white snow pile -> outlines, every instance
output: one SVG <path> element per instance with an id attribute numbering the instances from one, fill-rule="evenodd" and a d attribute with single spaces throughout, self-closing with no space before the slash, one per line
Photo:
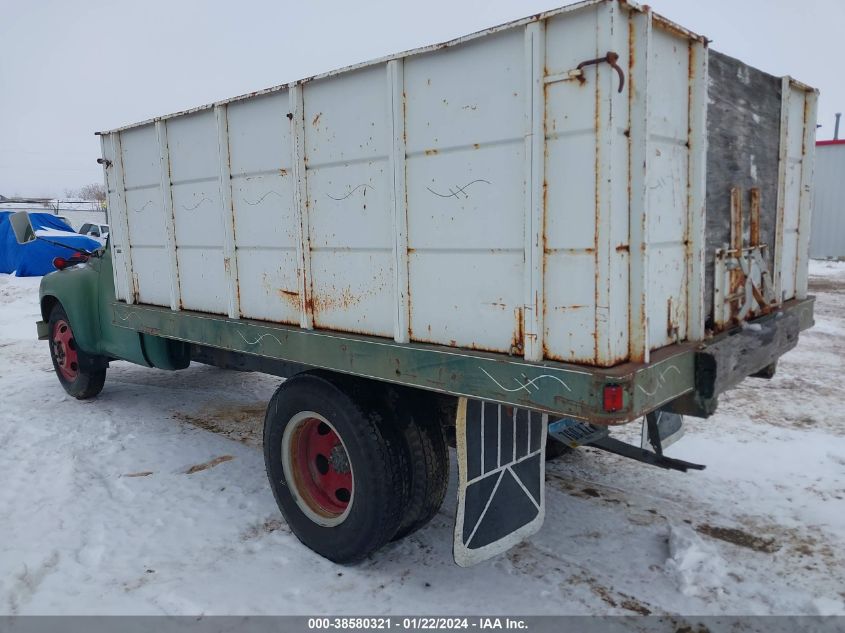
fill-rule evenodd
<path id="1" fill-rule="evenodd" d="M 687 596 L 706 597 L 721 593 L 726 574 L 724 561 L 713 546 L 708 544 L 691 528 L 685 525 L 669 524 L 669 548 L 670 556 L 665 565 L 667 572 L 674 576 L 682 593 Z"/>

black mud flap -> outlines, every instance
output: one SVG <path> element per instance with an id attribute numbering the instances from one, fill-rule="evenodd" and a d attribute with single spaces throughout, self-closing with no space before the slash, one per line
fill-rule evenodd
<path id="1" fill-rule="evenodd" d="M 464 567 L 476 564 L 503 552 L 540 529 L 545 517 L 544 481 L 545 477 L 545 447 L 549 416 L 530 411 L 482 401 L 460 398 L 456 422 L 456 441 L 459 471 L 458 504 L 454 536 L 454 558 L 457 564 Z"/>

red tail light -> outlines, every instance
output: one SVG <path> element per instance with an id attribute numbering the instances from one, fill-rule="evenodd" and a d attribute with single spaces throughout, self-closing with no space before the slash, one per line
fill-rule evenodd
<path id="1" fill-rule="evenodd" d="M 612 413 L 621 410 L 623 407 L 623 389 L 621 385 L 605 385 L 603 393 L 603 407 L 605 412 Z"/>
<path id="2" fill-rule="evenodd" d="M 88 262 L 89 256 L 80 252 L 75 252 L 70 258 L 58 257 L 54 258 L 52 264 L 58 270 L 63 270 L 68 267 L 78 264 Z"/>

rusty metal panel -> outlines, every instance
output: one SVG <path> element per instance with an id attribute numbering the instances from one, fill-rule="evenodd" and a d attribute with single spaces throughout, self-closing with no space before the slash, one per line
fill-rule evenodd
<path id="1" fill-rule="evenodd" d="M 167 306 L 171 306 L 170 277 L 167 254 L 163 204 L 160 176 L 160 157 L 155 126 L 150 125 L 122 132 L 121 137 L 127 217 L 131 247 L 130 256 L 139 303 Z"/>
<path id="2" fill-rule="evenodd" d="M 813 205 L 816 125 L 818 93 L 813 90 L 803 87 L 795 86 L 803 90 L 805 103 L 803 120 L 802 149 L 801 196 L 799 208 L 799 216 L 796 265 L 795 299 L 806 299 L 808 292 L 808 274 L 809 244 L 811 229 L 811 217 Z"/>
<path id="3" fill-rule="evenodd" d="M 707 318 L 713 317 L 722 307 L 714 308 L 714 269 L 717 250 L 724 248 L 731 238 L 730 205 L 730 190 L 739 186 L 745 193 L 752 188 L 759 188 L 761 197 L 760 240 L 768 246 L 765 257 L 769 270 L 774 270 L 773 249 L 776 243 L 778 175 L 780 140 L 779 136 L 782 93 L 781 80 L 716 51 L 710 51 L 708 62 L 708 90 L 707 127 L 708 141 L 706 171 L 706 271 L 704 299 Z"/>
<path id="4" fill-rule="evenodd" d="M 167 133 L 170 156 L 171 188 L 182 304 L 183 309 L 211 312 L 218 314 L 228 314 L 227 285 L 223 254 L 223 231 L 221 219 L 221 200 L 219 183 L 218 140 L 216 119 L 213 110 L 167 120 Z"/>
<path id="5" fill-rule="evenodd" d="M 543 271 L 545 239 L 545 82 L 545 22 L 539 21 L 527 25 L 525 29 L 525 69 L 524 128 L 525 132 L 524 151 L 524 219 L 524 335 L 523 350 L 524 358 L 529 361 L 543 360 L 543 348 L 544 328 L 543 324 L 544 306 Z"/>
<path id="6" fill-rule="evenodd" d="M 628 94 L 616 70 L 606 62 L 600 66 L 602 102 L 608 103 L 603 135 L 608 141 L 608 162 L 606 172 L 597 174 L 598 180 L 607 182 L 607 192 L 600 195 L 607 201 L 606 222 L 599 232 L 596 259 L 607 260 L 605 285 L 607 289 L 597 311 L 597 337 L 602 343 L 597 352 L 596 360 L 598 365 L 611 366 L 628 359 L 630 292 L 630 276 L 629 138 L 628 134 L 629 108 Z M 600 34 L 606 45 L 599 44 L 600 51 L 615 51 L 619 56 L 618 64 L 626 81 L 630 66 L 630 35 L 628 10 L 609 2 L 602 10 L 606 13 L 606 27 Z M 634 55 L 639 54 L 634 47 Z"/>
<path id="7" fill-rule="evenodd" d="M 700 341 L 706 338 L 706 316 L 708 301 L 706 296 L 707 190 L 707 162 L 708 144 L 707 133 L 708 117 L 709 49 L 705 41 L 689 41 L 689 118 L 688 141 L 689 156 L 688 167 L 688 204 L 689 222 L 687 240 L 687 339 L 693 341 Z"/>
<path id="8" fill-rule="evenodd" d="M 641 13 L 632 13 L 630 17 L 629 68 L 628 96 L 629 100 L 629 165 L 630 201 L 629 233 L 630 291 L 629 316 L 629 359 L 639 362 L 648 362 L 650 354 L 647 317 L 648 295 L 647 271 L 649 254 L 647 188 L 650 155 L 650 124 L 648 90 L 650 67 L 650 50 L 653 26 L 652 14 L 649 9 Z"/>
<path id="9" fill-rule="evenodd" d="M 119 138 L 119 132 L 101 136 L 101 144 L 102 154 L 101 163 L 103 167 L 108 200 L 110 231 L 110 241 L 113 264 L 113 277 L 116 299 L 132 304 L 135 300 L 134 295 L 131 291 L 131 261 L 129 257 L 129 237 L 126 216 L 125 189 L 123 182 L 123 171 Z"/>
<path id="10" fill-rule="evenodd" d="M 522 355 L 524 286 L 524 95 L 525 91 L 524 32 L 519 28 L 453 48 L 407 59 L 404 70 L 406 107 L 408 231 L 411 340 L 511 353 Z"/>
<path id="11" fill-rule="evenodd" d="M 812 146 L 807 141 L 811 134 L 814 142 L 815 128 L 815 112 L 809 100 L 812 94 L 788 78 L 784 78 L 784 88 L 781 142 L 781 179 L 778 203 L 778 239 L 775 258 L 775 285 L 778 298 L 782 301 L 795 297 L 798 289 L 798 274 L 799 261 L 804 260 L 802 266 L 806 269 L 806 256 L 799 256 L 799 251 L 805 251 L 800 239 L 799 231 L 802 215 L 807 218 L 810 211 L 807 197 L 810 193 Z M 808 132 L 808 126 L 813 129 Z"/>
<path id="12" fill-rule="evenodd" d="M 689 227 L 688 192 L 689 180 L 689 153 L 688 142 L 689 120 L 689 41 L 679 39 L 674 32 L 654 27 L 650 49 L 649 105 L 650 127 L 647 199 L 649 253 L 647 277 L 649 290 L 647 311 L 649 346 L 654 349 L 686 339 L 687 319 L 687 242 Z"/>
<path id="13" fill-rule="evenodd" d="M 587 71 L 589 78 L 583 82 L 569 75 L 582 61 L 599 56 L 597 33 L 599 16 L 595 7 L 580 12 L 548 20 L 546 28 L 546 201 L 544 287 L 545 291 L 545 357 L 557 360 L 593 363 L 596 350 L 596 264 L 595 260 L 597 184 L 596 176 L 597 150 L 596 67 Z"/>
<path id="14" fill-rule="evenodd" d="M 282 92 L 229 104 L 227 110 L 235 248 L 239 281 L 238 290 L 241 317 L 292 324 L 299 323 L 301 309 L 297 273 L 298 220 L 293 203 L 293 175 L 288 93 Z"/>
<path id="15" fill-rule="evenodd" d="M 394 332 L 393 213 L 390 201 L 393 178 L 388 159 L 393 140 L 387 101 L 387 74 L 385 66 L 375 66 L 327 80 L 311 82 L 304 86 L 304 125 L 313 316 L 314 327 L 394 337 Z"/>
<path id="16" fill-rule="evenodd" d="M 162 121 L 157 121 L 155 127 L 159 156 L 159 176 L 163 226 L 165 237 L 166 262 L 168 269 L 168 275 L 170 290 L 170 308 L 175 311 L 181 309 L 181 291 L 179 278 L 176 241 L 170 180 L 170 160 L 166 124 Z"/>
<path id="17" fill-rule="evenodd" d="M 388 89 L 387 93 L 392 141 L 390 149 L 390 170 L 392 178 L 391 197 L 390 203 L 394 236 L 393 247 L 393 258 L 395 291 L 394 330 L 394 341 L 406 344 L 410 339 L 409 304 L 407 210 L 406 179 L 406 140 L 404 78 L 404 60 L 392 60 L 387 63 L 387 77 Z"/>
<path id="18" fill-rule="evenodd" d="M 307 329 L 313 329 L 313 313 L 310 239 L 309 226 L 309 208 L 306 177 L 305 144 L 303 86 L 291 86 L 289 93 L 289 113 L 291 140 L 291 150 L 293 181 L 292 186 L 292 204 L 296 219 L 297 249 L 296 258 L 296 268 L 300 313 L 300 327 Z"/>
<path id="19" fill-rule="evenodd" d="M 228 316 L 232 318 L 240 318 L 238 273 L 234 229 L 234 214 L 232 192 L 227 104 L 215 106 L 214 111 L 217 131 L 220 204 L 220 218 L 223 240 L 223 255 L 224 271 L 226 282 L 226 293 Z"/>

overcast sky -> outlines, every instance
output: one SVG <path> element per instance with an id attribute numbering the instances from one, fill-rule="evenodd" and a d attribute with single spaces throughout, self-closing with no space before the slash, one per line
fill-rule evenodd
<path id="1" fill-rule="evenodd" d="M 0 195 L 63 196 L 65 190 L 102 180 L 102 172 L 95 162 L 100 150 L 94 132 L 184 109 L 392 53 L 444 40 L 565 4 L 566 0 L 427 0 L 420 2 L 378 0 L 297 2 L 242 0 L 234 2 L 187 0 L 0 0 Z M 651 0 L 650 5 L 658 12 L 713 40 L 712 47 L 778 76 L 788 74 L 820 89 L 819 138 L 832 138 L 834 113 L 845 108 L 845 92 L 840 51 L 845 13 L 844 0 Z"/>

